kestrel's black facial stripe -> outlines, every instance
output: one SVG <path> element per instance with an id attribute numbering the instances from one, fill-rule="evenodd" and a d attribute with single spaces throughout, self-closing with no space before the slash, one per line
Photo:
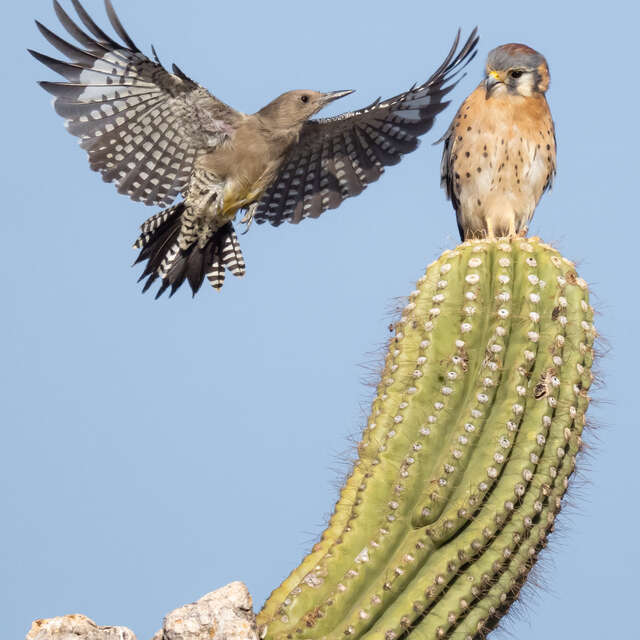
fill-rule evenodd
<path id="1" fill-rule="evenodd" d="M 540 73 L 538 69 L 537 68 L 534 72 L 534 79 L 535 77 L 534 83 L 534 85 L 539 91 L 544 80 Z M 548 75 L 547 78 L 548 80 Z"/>
<path id="2" fill-rule="evenodd" d="M 532 70 L 521 68 L 516 68 L 514 69 L 510 69 L 506 75 L 505 83 L 511 93 L 518 93 L 518 87 L 526 83 L 531 81 L 527 76 L 535 72 Z M 534 77 L 534 86 L 539 81 Z"/>

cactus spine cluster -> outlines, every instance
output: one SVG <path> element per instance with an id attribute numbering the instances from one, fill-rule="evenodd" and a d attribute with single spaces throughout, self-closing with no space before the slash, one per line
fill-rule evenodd
<path id="1" fill-rule="evenodd" d="M 484 638 L 513 602 L 552 526 L 575 463 L 588 404 L 595 333 L 587 289 L 568 260 L 534 238 L 493 241 L 471 241 L 445 253 L 427 269 L 397 322 L 372 410 L 358 450 L 359 455 L 321 540 L 267 601 L 257 620 L 269 640 L 363 638 L 374 640 L 458 638 L 464 640 Z"/>

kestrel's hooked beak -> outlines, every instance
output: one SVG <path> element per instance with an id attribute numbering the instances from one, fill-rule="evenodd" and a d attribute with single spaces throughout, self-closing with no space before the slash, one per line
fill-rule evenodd
<path id="1" fill-rule="evenodd" d="M 495 70 L 489 70 L 486 78 L 485 83 L 486 94 L 485 95 L 488 99 L 494 87 L 498 84 L 504 82 L 504 74 L 499 72 Z"/>
<path id="2" fill-rule="evenodd" d="M 343 90 L 339 91 L 328 92 L 323 94 L 322 101 L 324 105 L 325 105 L 335 100 L 346 96 L 351 94 L 356 90 Z"/>

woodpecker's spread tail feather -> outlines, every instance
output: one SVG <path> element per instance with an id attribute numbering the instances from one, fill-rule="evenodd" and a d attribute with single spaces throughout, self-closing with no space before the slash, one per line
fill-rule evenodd
<path id="1" fill-rule="evenodd" d="M 180 248 L 179 241 L 182 224 L 182 217 L 186 210 L 185 203 L 181 202 L 153 216 L 143 223 L 140 235 L 133 247 L 141 250 L 135 264 L 148 261 L 139 281 L 146 279 L 143 289 L 145 293 L 158 278 L 162 281 L 155 298 L 157 298 L 170 287 L 170 297 L 187 279 L 194 295 L 200 289 L 205 276 L 213 288 L 220 289 L 224 282 L 226 268 L 235 276 L 242 276 L 245 272 L 245 263 L 233 225 L 229 222 L 213 232 L 204 247 L 199 247 L 195 241 L 186 249 Z"/>

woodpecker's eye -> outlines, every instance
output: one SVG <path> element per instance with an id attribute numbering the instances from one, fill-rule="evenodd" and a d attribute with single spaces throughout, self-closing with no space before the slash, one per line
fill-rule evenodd
<path id="1" fill-rule="evenodd" d="M 309 100 L 309 96 L 307 95 L 302 95 L 301 98 L 300 98 L 303 103 L 307 103 Z"/>
<path id="2" fill-rule="evenodd" d="M 521 70 L 513 70 L 509 72 L 510 77 L 511 77 L 516 79 L 521 77 L 523 75 L 523 71 Z"/>

